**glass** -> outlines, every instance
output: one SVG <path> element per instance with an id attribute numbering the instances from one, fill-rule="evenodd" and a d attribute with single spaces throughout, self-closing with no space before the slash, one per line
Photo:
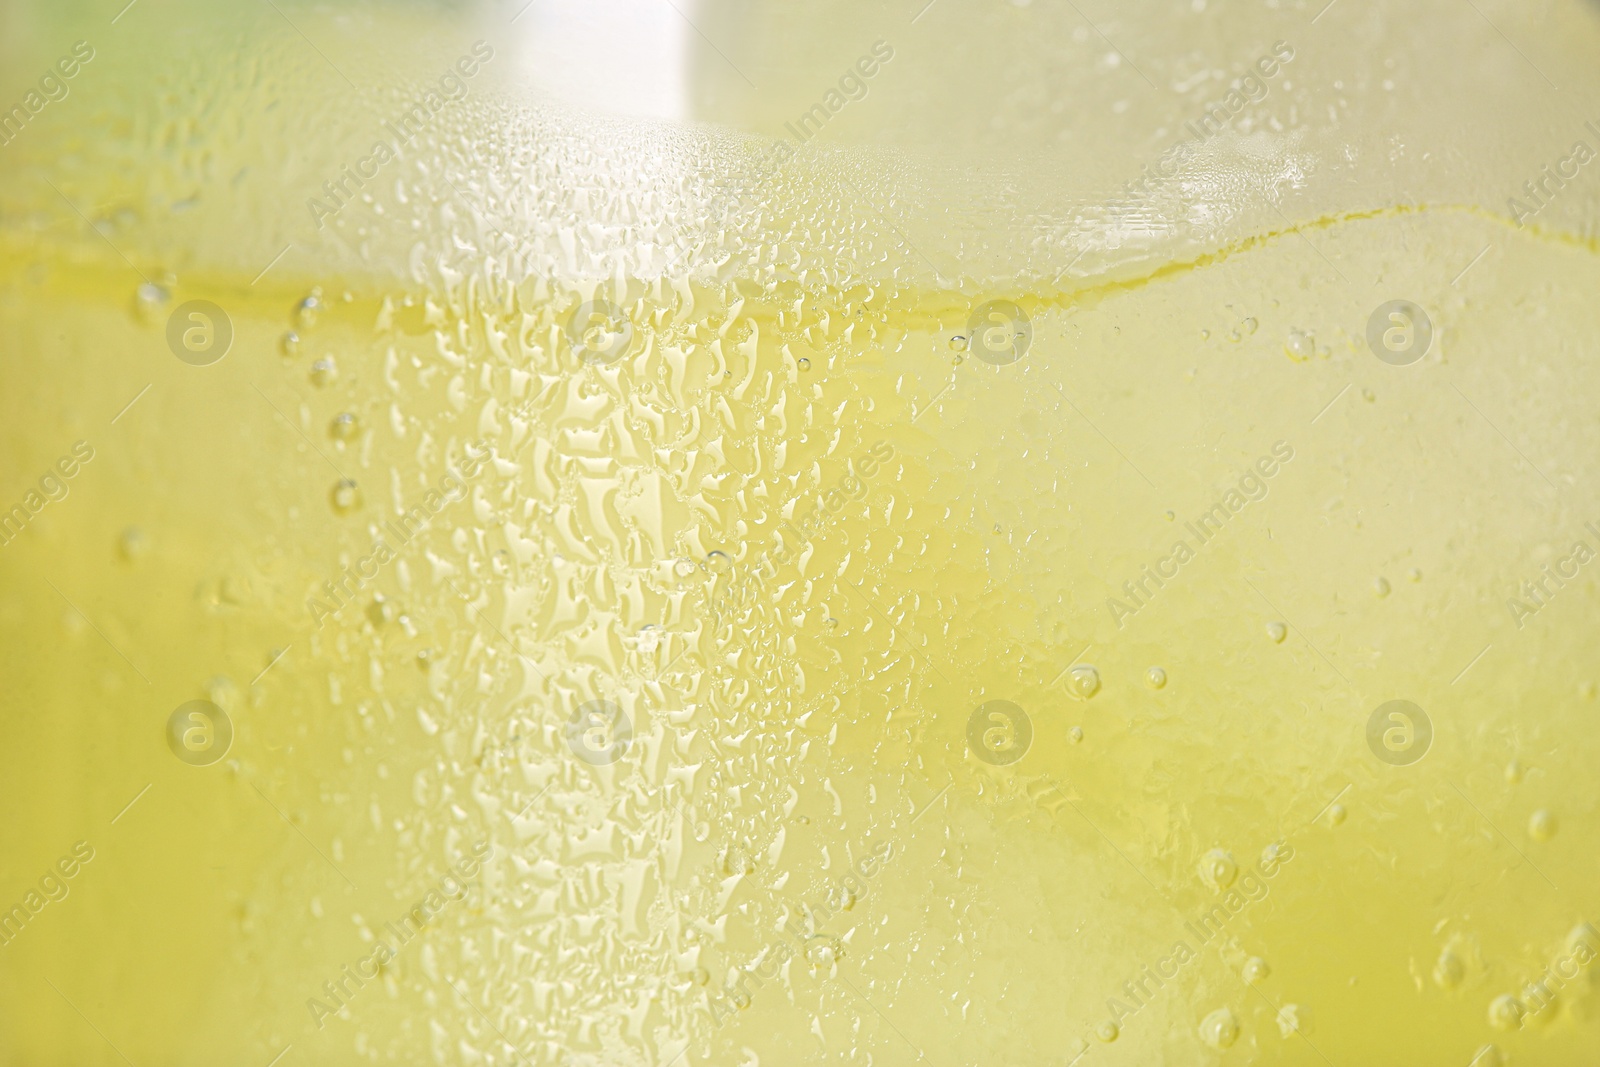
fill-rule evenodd
<path id="1" fill-rule="evenodd" d="M 1600 511 L 1580 467 L 1597 442 L 1592 364 L 1598 9 L 1592 4 L 1325 3 L 824 2 L 134 3 L 86 10 L 19 1 L 0 7 L 0 449 L 0 660 L 7 683 L 0 900 L 1 1059 L 23 1063 L 927 1064 L 1581 1064 L 1593 1057 L 1595 926 L 1593 582 Z"/>

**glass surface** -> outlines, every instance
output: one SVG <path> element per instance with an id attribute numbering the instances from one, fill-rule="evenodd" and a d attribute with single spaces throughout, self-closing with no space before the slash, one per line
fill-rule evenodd
<path id="1" fill-rule="evenodd" d="M 0 1064 L 961 1065 L 1588 1065 L 1600 1058 L 1596 660 L 1600 499 L 1584 467 L 1596 451 L 1600 5 L 1584 2 L 914 0 L 900 3 L 691 0 L 72 5 L 0 0 L 0 795 Z"/>

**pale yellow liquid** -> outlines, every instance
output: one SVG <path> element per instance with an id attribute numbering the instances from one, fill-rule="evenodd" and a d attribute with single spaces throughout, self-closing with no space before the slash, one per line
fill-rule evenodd
<path id="1" fill-rule="evenodd" d="M 1589 967 L 1540 1010 L 1525 991 L 1595 916 L 1593 584 L 1586 568 L 1521 619 L 1506 603 L 1600 524 L 1585 457 L 1595 454 L 1596 249 L 1552 229 L 1517 230 L 1482 209 L 1444 204 L 1321 217 L 1083 280 L 954 291 L 907 268 L 763 281 L 696 266 L 591 283 L 627 308 L 635 336 L 626 358 L 599 369 L 576 360 L 561 328 L 589 285 L 503 281 L 503 266 L 410 283 L 311 267 L 184 271 L 141 311 L 138 274 L 95 240 L 11 233 L 0 277 L 7 508 L 81 438 L 96 455 L 1 553 L 0 660 L 8 685 L 1 905 L 10 907 L 81 839 L 95 854 L 0 953 L 0 1063 L 165 1063 L 902 1064 L 1588 1064 L 1600 1046 Z M 320 630 L 307 605 L 480 440 L 496 458 Z M 494 848 L 482 872 L 332 1018 L 313 1004 L 480 841 Z M 202 769 L 174 759 L 163 732 L 174 707 L 199 697 L 224 707 L 237 731 L 226 760 Z M 1431 353 L 1409 368 L 1379 363 L 1364 338 L 1372 308 L 1397 297 L 1426 307 L 1436 330 Z M 236 329 L 227 358 L 197 369 L 166 350 L 166 315 L 194 297 L 221 303 Z M 971 309 L 994 296 L 1023 306 L 1033 333 L 1023 360 L 994 368 L 964 349 Z M 1392 698 L 1424 707 L 1436 733 L 1420 763 L 1390 767 L 1368 749 L 1368 716 Z M 575 759 L 565 727 L 575 708 L 602 697 L 628 710 L 633 742 L 609 768 Z M 972 710 L 990 699 L 1015 702 L 1033 724 L 1027 755 L 993 767 L 968 745 Z M 1184 531 L 1281 442 L 1293 455 L 1204 545 Z M 1107 604 L 1182 537 L 1195 555 L 1122 625 Z M 769 963 L 801 904 L 830 911 L 786 966 Z M 1181 940 L 1191 949 L 1172 978 L 1148 978 Z M 1223 932 L 1208 939 L 1187 927 L 1221 904 Z M 1524 1002 L 1522 1025 L 1495 1026 L 1504 995 Z M 315 286 L 324 309 L 313 324 L 293 312 Z M 311 364 L 332 354 L 338 375 L 317 385 Z"/>

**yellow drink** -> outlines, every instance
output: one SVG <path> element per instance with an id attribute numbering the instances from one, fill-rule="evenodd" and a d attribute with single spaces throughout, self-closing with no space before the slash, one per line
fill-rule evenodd
<path id="1" fill-rule="evenodd" d="M 1140 167 L 1088 156 L 1074 185 L 1022 167 L 1002 195 L 981 165 L 940 165 L 916 116 L 939 103 L 941 40 L 1038 59 L 1058 32 L 1040 8 L 840 14 L 839 40 L 799 39 L 767 10 L 697 9 L 691 112 L 758 135 L 590 114 L 534 95 L 519 60 L 562 39 L 514 36 L 511 11 L 206 14 L 126 10 L 70 82 L 7 146 L 0 284 L 5 458 L 0 660 L 9 683 L 0 929 L 0 1063 L 955 1064 L 1587 1064 L 1596 1056 L 1592 622 L 1600 501 L 1582 473 L 1592 451 L 1596 264 L 1585 163 L 1548 131 L 1487 123 L 1472 184 L 1394 150 L 1391 189 L 1330 149 L 1326 128 L 1275 136 L 1267 115 L 1335 99 L 1305 11 L 1251 34 L 1195 93 L 1227 113 L 1165 102 L 1163 133 L 1123 151 L 1173 168 L 1113 196 Z M 1061 76 L 1092 108 L 1139 84 L 1091 35 L 1103 66 Z M 92 31 L 54 19 L 25 27 L 18 63 L 51 63 Z M 1500 203 L 1547 160 L 1566 178 L 1523 219 Z M 1566 8 L 1537 56 L 1550 66 L 1596 31 Z M 960 147 L 988 151 L 1009 136 L 947 99 Z M 1184 30 L 1103 26 L 1145 65 Z M 730 103 L 719 46 L 759 73 L 762 88 Z M 1360 45 L 1372 25 L 1331 9 L 1313 32 Z M 235 34 L 267 86 L 205 51 Z M 1040 161 L 1052 110 L 1015 105 Z M 1491 47 L 1491 31 L 1451 20 L 1445 43 Z M 1430 118 L 1471 107 L 1405 89 Z M 1227 80 L 1253 68 L 1261 87 L 1228 104 Z M 899 138 L 900 155 L 867 154 L 873 132 Z M 1082 139 L 1128 139 L 1096 118 Z M 177 97 L 140 110 L 164 77 Z"/>

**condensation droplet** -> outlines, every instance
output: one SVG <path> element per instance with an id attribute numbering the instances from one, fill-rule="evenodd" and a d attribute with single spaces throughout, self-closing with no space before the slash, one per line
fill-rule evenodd
<path id="1" fill-rule="evenodd" d="M 145 281 L 137 287 L 135 295 L 135 312 L 142 321 L 148 324 L 154 324 L 159 322 L 169 298 L 168 291 L 161 286 Z"/>
<path id="2" fill-rule="evenodd" d="M 1490 1025 L 1500 1030 L 1508 1031 L 1520 1028 L 1526 1008 L 1518 998 L 1509 994 L 1503 994 L 1493 999 L 1488 1008 L 1487 1015 Z"/>
<path id="3" fill-rule="evenodd" d="M 352 412 L 342 412 L 332 419 L 329 426 L 329 435 L 335 439 L 342 441 L 349 441 L 354 439 L 359 435 L 361 427 L 359 417 Z"/>
<path id="4" fill-rule="evenodd" d="M 131 526 L 124 529 L 118 540 L 118 550 L 121 557 L 126 561 L 131 563 L 146 554 L 149 548 L 149 541 L 143 530 L 135 526 Z"/>
<path id="5" fill-rule="evenodd" d="M 1380 576 L 1374 582 L 1373 587 L 1375 595 L 1381 598 L 1387 596 L 1391 590 L 1390 584 L 1386 578 Z"/>
<path id="6" fill-rule="evenodd" d="M 301 339 L 297 332 L 291 330 L 284 333 L 280 339 L 279 348 L 282 355 L 287 358 L 297 357 L 301 351 Z"/>
<path id="7" fill-rule="evenodd" d="M 1100 1041 L 1108 1043 L 1113 1042 L 1117 1039 L 1121 1030 L 1115 1022 L 1107 1020 L 1098 1025 L 1095 1031 L 1095 1035 Z"/>
<path id="8" fill-rule="evenodd" d="M 798 369 L 802 372 L 806 372 L 810 370 L 811 362 L 808 357 L 800 357 L 797 362 Z"/>
<path id="9" fill-rule="evenodd" d="M 1281 643 L 1285 640 L 1288 631 L 1285 623 L 1274 621 L 1266 624 L 1266 632 L 1270 639 L 1275 643 Z"/>
<path id="10" fill-rule="evenodd" d="M 1307 332 L 1296 329 L 1290 331 L 1285 342 L 1285 350 L 1290 357 L 1296 361 L 1302 362 L 1307 361 L 1315 354 L 1316 348 L 1313 336 Z"/>
<path id="11" fill-rule="evenodd" d="M 394 611 L 392 606 L 382 594 L 376 594 L 367 609 L 367 617 L 375 627 L 381 626 L 392 620 L 394 616 Z"/>
<path id="12" fill-rule="evenodd" d="M 1342 804 L 1336 803 L 1329 807 L 1329 817 L 1332 825 L 1337 826 L 1343 823 L 1347 817 L 1347 811 Z"/>
<path id="13" fill-rule="evenodd" d="M 1530 817 L 1528 825 L 1528 833 L 1534 840 L 1542 842 L 1549 841 L 1556 834 L 1558 827 L 1556 817 L 1548 809 L 1541 809 L 1534 812 Z"/>
<path id="14" fill-rule="evenodd" d="M 1210 849 L 1202 858 L 1199 867 L 1199 874 L 1203 882 L 1215 891 L 1220 892 L 1230 887 L 1238 876 L 1238 867 L 1236 862 L 1228 852 L 1219 848 Z"/>
<path id="15" fill-rule="evenodd" d="M 1093 696 L 1100 690 L 1101 684 L 1099 673 L 1093 666 L 1081 665 L 1071 669 L 1069 676 L 1071 691 L 1081 698 L 1087 699 Z"/>
<path id="16" fill-rule="evenodd" d="M 953 335 L 948 342 L 949 348 L 954 351 L 966 350 L 968 344 L 967 338 L 963 335 Z"/>
<path id="17" fill-rule="evenodd" d="M 1145 679 L 1148 686 L 1154 689 L 1160 689 L 1164 687 L 1167 681 L 1167 675 L 1164 669 L 1157 666 L 1153 666 L 1148 669 L 1146 673 Z"/>
<path id="18" fill-rule="evenodd" d="M 1258 956 L 1251 956 L 1244 964 L 1241 971 L 1241 975 L 1244 981 L 1252 984 L 1262 980 L 1269 976 L 1271 972 L 1269 964 L 1262 958 Z"/>
<path id="19" fill-rule="evenodd" d="M 1208 1046 L 1219 1050 L 1231 1047 L 1239 1036 L 1239 1024 L 1230 1009 L 1224 1007 L 1211 1012 L 1202 1021 L 1199 1028 L 1200 1037 Z"/>
<path id="20" fill-rule="evenodd" d="M 1084 732 L 1080 727 L 1074 726 L 1069 730 L 1068 735 L 1072 743 L 1076 744 L 1081 743 L 1084 737 Z"/>
<path id="21" fill-rule="evenodd" d="M 1468 1065 L 1468 1067 L 1504 1067 L 1506 1061 L 1498 1047 L 1492 1044 L 1488 1044 L 1479 1049 Z"/>
<path id="22" fill-rule="evenodd" d="M 1504 775 L 1507 782 L 1511 784 L 1519 784 L 1523 779 L 1525 771 L 1519 760 L 1513 759 L 1505 768 Z"/>
<path id="23" fill-rule="evenodd" d="M 314 291 L 299 302 L 296 306 L 294 313 L 295 324 L 302 329 L 308 330 L 316 326 L 322 307 L 321 295 Z"/>
<path id="24" fill-rule="evenodd" d="M 733 564 L 731 557 L 726 553 L 719 550 L 714 550 L 707 554 L 707 565 L 716 573 L 725 573 L 731 569 Z"/>
<path id="25" fill-rule="evenodd" d="M 331 356 L 327 356 L 314 362 L 311 367 L 310 374 L 310 379 L 315 386 L 322 387 L 331 384 L 337 376 L 337 368 L 334 360 Z"/>
<path id="26" fill-rule="evenodd" d="M 1462 981 L 1465 971 L 1464 963 L 1452 948 L 1446 947 L 1441 952 L 1433 969 L 1433 977 L 1436 984 L 1442 988 L 1447 990 L 1456 988 Z"/>
<path id="27" fill-rule="evenodd" d="M 347 479 L 342 479 L 336 483 L 331 492 L 330 497 L 333 506 L 336 511 L 342 513 L 347 513 L 359 507 L 361 502 L 361 496 L 359 488 L 354 481 Z"/>
<path id="28" fill-rule="evenodd" d="M 1253 335 L 1257 330 L 1259 326 L 1258 320 L 1253 317 L 1248 317 L 1243 320 L 1243 324 L 1246 335 Z"/>

